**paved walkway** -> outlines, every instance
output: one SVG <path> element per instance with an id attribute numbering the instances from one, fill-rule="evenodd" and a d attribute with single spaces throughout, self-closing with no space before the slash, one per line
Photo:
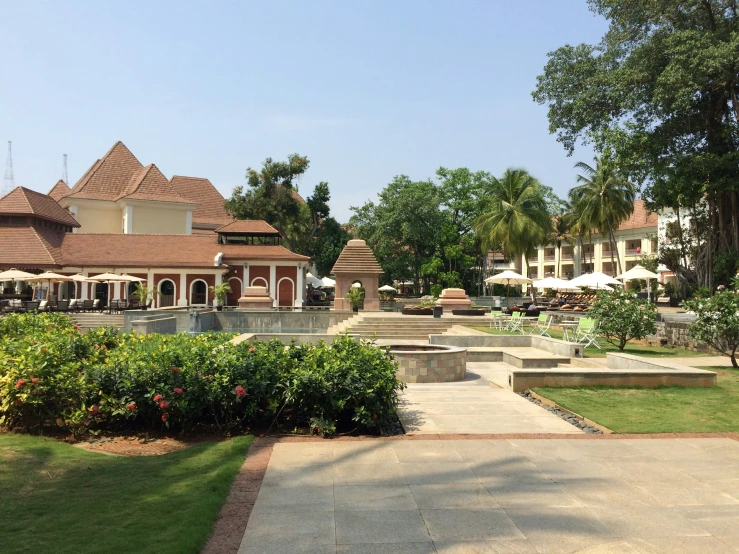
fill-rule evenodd
<path id="1" fill-rule="evenodd" d="M 560 418 L 505 388 L 509 365 L 501 362 L 467 362 L 467 377 L 464 381 L 448 383 L 410 384 L 400 398 L 399 417 L 407 434 L 489 434 L 512 433 L 540 433 L 571 434 L 584 432 Z"/>
<path id="2" fill-rule="evenodd" d="M 371 554 L 590 552 L 607 553 L 683 552 L 706 553 L 738 552 L 739 542 L 739 443 L 728 439 L 625 439 L 618 440 L 520 439 L 514 440 L 437 440 L 277 443 L 241 543 L 240 554 L 302 553 Z"/>
<path id="3" fill-rule="evenodd" d="M 727 356 L 697 356 L 695 357 L 683 357 L 669 358 L 669 361 L 675 363 L 692 367 L 717 366 L 728 367 L 732 366 L 730 358 Z"/>

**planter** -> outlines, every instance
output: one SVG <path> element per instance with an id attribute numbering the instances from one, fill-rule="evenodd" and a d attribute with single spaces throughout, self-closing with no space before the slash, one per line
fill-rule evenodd
<path id="1" fill-rule="evenodd" d="M 452 310 L 452 314 L 456 316 L 484 316 L 486 312 L 484 309 L 462 309 L 460 310 Z"/>
<path id="2" fill-rule="evenodd" d="M 216 305 L 216 311 L 220 312 L 223 311 L 223 307 L 222 305 L 218 305 L 217 307 Z"/>
<path id="3" fill-rule="evenodd" d="M 401 313 L 404 315 L 412 315 L 429 316 L 433 316 L 433 308 L 404 308 Z"/>
<path id="4" fill-rule="evenodd" d="M 433 308 L 432 306 L 433 316 L 435 318 L 439 318 L 442 316 L 443 312 L 443 306 L 434 306 Z"/>

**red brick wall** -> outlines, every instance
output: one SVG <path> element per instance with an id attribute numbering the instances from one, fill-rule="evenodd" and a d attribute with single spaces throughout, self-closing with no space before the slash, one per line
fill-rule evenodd
<path id="1" fill-rule="evenodd" d="M 269 291 L 270 286 L 269 284 L 270 268 L 266 266 L 249 266 L 249 282 L 247 286 L 251 286 L 255 278 L 260 277 L 264 278 L 267 283 L 267 287 Z M 264 283 L 260 282 L 256 285 L 261 285 Z"/>

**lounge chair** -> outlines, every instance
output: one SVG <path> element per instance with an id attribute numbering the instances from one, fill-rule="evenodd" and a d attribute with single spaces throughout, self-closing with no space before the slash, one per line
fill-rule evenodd
<path id="1" fill-rule="evenodd" d="M 93 300 L 83 300 L 80 309 L 80 311 L 87 312 L 92 310 L 93 308 Z"/>
<path id="2" fill-rule="evenodd" d="M 69 307 L 69 301 L 67 300 L 60 300 L 56 302 L 56 306 L 54 307 L 53 311 L 58 312 L 67 312 Z"/>
<path id="3" fill-rule="evenodd" d="M 25 303 L 23 307 L 23 311 L 29 312 L 32 311 L 37 311 L 39 308 L 40 302 L 38 301 L 30 301 Z"/>
<path id="4" fill-rule="evenodd" d="M 94 299 L 92 302 L 92 307 L 91 305 L 90 311 L 95 311 L 102 312 L 104 308 L 100 299 Z"/>

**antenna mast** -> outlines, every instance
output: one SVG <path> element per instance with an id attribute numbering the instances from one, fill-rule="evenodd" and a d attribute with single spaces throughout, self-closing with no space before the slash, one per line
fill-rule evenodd
<path id="1" fill-rule="evenodd" d="M 4 196 L 12 191 L 15 187 L 12 160 L 12 141 L 8 141 L 8 148 L 5 171 L 4 176 L 2 189 L 0 191 L 0 196 Z"/>
<path id="2" fill-rule="evenodd" d="M 68 154 L 63 154 L 63 167 L 61 179 L 64 183 L 68 185 L 69 184 L 68 179 L 67 155 Z"/>

